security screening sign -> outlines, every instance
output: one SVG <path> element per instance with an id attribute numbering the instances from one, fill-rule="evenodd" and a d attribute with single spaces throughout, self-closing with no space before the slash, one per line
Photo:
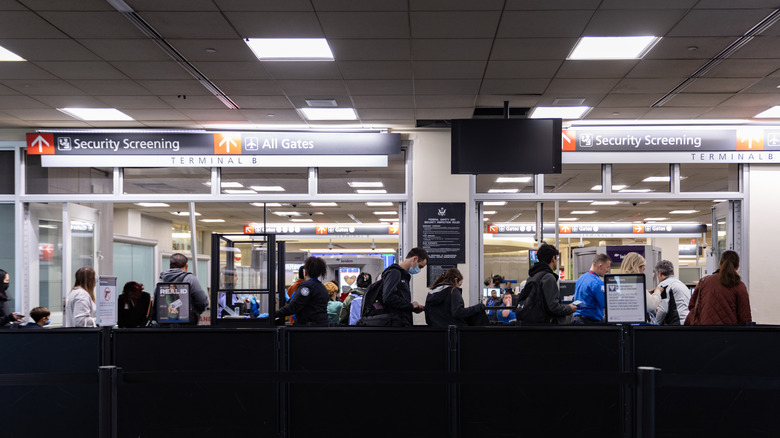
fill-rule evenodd
<path id="1" fill-rule="evenodd" d="M 677 127 L 664 126 L 660 127 L 620 127 L 576 128 L 564 130 L 562 136 L 563 164 L 610 163 L 780 163 L 780 127 L 754 127 L 750 126 L 727 128 L 721 126 Z"/>
<path id="2" fill-rule="evenodd" d="M 263 167 L 343 167 L 348 156 L 351 166 L 372 167 L 387 167 L 387 155 L 400 153 L 400 134 L 377 133 L 243 132 L 196 133 L 27 133 L 27 154 L 32 155 L 41 155 L 42 167 L 81 167 L 88 166 L 111 167 Z"/>
<path id="3" fill-rule="evenodd" d="M 703 224 L 681 223 L 634 224 L 629 223 L 609 223 L 605 224 L 559 224 L 558 232 L 561 238 L 597 237 L 610 238 L 661 237 L 697 237 L 707 232 L 707 226 Z M 516 224 L 488 224 L 485 231 L 489 234 L 496 235 L 507 235 L 530 236 L 535 235 L 537 225 L 529 223 L 525 224 L 518 223 Z M 556 230 L 554 224 L 543 224 L 543 234 L 547 236 L 554 235 Z"/>

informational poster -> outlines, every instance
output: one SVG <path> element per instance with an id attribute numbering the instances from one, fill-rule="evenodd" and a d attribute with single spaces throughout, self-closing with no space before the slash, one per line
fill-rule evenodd
<path id="1" fill-rule="evenodd" d="M 190 322 L 190 304 L 189 283 L 158 283 L 158 288 L 156 300 L 157 322 L 161 324 L 184 323 Z"/>
<path id="2" fill-rule="evenodd" d="M 644 274 L 618 274 L 618 275 L 605 275 L 605 299 L 606 305 L 605 316 L 607 324 L 619 324 L 642 323 L 646 322 L 645 278 Z"/>
<path id="3" fill-rule="evenodd" d="M 437 277 L 447 271 L 448 269 L 457 267 L 454 265 L 437 265 L 429 264 L 426 269 L 427 273 L 427 285 L 432 285 Z"/>
<path id="4" fill-rule="evenodd" d="M 429 256 L 428 265 L 451 265 L 465 262 L 465 219 L 466 203 L 418 203 L 418 246 L 426 250 Z"/>
<path id="5" fill-rule="evenodd" d="M 117 277 L 113 276 L 99 276 L 96 297 L 97 306 L 96 314 L 98 326 L 113 326 L 117 324 Z"/>
<path id="6" fill-rule="evenodd" d="M 356 267 L 348 267 L 346 268 L 340 268 L 339 271 L 340 293 L 349 293 L 350 290 L 357 287 L 357 279 L 360 274 L 360 268 Z"/>

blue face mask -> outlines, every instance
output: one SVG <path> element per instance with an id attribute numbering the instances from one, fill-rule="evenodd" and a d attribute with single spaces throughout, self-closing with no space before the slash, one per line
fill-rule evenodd
<path id="1" fill-rule="evenodd" d="M 44 324 L 44 326 L 49 325 L 51 321 L 52 320 L 47 320 Z"/>
<path id="2" fill-rule="evenodd" d="M 417 265 L 409 270 L 409 273 L 413 275 L 421 272 L 421 268 Z"/>

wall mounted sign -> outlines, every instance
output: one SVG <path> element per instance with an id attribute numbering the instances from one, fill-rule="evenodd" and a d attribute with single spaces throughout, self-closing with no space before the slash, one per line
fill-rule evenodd
<path id="1" fill-rule="evenodd" d="M 260 224 L 251 224 L 244 226 L 243 233 L 249 235 L 266 233 L 290 235 L 313 236 L 350 237 L 359 237 L 373 235 L 399 235 L 399 228 L 398 224 L 383 225 L 362 225 L 358 224 L 352 225 L 310 225 L 306 226 L 288 225 L 268 225 L 264 228 L 261 222 Z"/>
<path id="2" fill-rule="evenodd" d="M 117 277 L 113 276 L 99 276 L 95 293 L 97 326 L 112 326 L 116 324 L 118 319 L 117 298 Z"/>
<path id="3" fill-rule="evenodd" d="M 426 250 L 429 256 L 428 264 L 435 265 L 450 265 L 460 263 L 465 263 L 465 217 L 466 203 L 417 203 L 418 235 L 418 246 Z"/>
<path id="4" fill-rule="evenodd" d="M 703 224 L 682 224 L 670 223 L 664 224 L 660 223 L 656 224 L 611 224 L 560 224 L 558 229 L 560 238 L 575 237 L 599 237 L 603 238 L 622 237 L 696 237 L 707 231 L 707 226 Z M 485 230 L 486 233 L 496 235 L 509 235 L 534 236 L 537 227 L 533 224 L 519 224 L 488 224 Z M 545 236 L 555 235 L 555 224 L 545 224 L 543 230 Z"/>
<path id="5" fill-rule="evenodd" d="M 400 153 L 401 134 L 371 133 L 262 132 L 182 133 L 89 133 L 27 133 L 27 153 L 31 155 L 41 155 L 43 167 L 82 167 L 87 166 L 132 167 L 307 167 L 315 165 L 319 167 L 345 167 L 345 157 L 355 158 L 360 166 L 387 166 L 387 155 Z"/>

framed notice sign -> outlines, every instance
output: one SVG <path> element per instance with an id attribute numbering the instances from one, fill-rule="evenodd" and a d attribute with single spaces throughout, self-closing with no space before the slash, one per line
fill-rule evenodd
<path id="1" fill-rule="evenodd" d="M 173 324 L 186 323 L 190 322 L 190 292 L 188 283 L 158 283 L 157 286 L 155 300 L 155 305 L 157 313 L 157 322 L 160 324 Z"/>
<path id="2" fill-rule="evenodd" d="M 96 290 L 95 298 L 97 310 L 97 326 L 114 326 L 117 322 L 117 277 L 113 276 L 98 276 L 98 286 Z"/>
<path id="3" fill-rule="evenodd" d="M 606 275 L 604 279 L 605 286 L 605 300 L 606 304 L 605 313 L 605 319 L 608 324 L 633 324 L 645 323 L 646 319 L 646 301 L 645 297 L 646 291 L 644 274 L 619 274 L 615 275 Z"/>
<path id="4" fill-rule="evenodd" d="M 466 208 L 466 203 L 418 203 L 418 246 L 426 250 L 429 256 L 428 265 L 453 265 L 465 262 L 465 238 L 466 222 L 465 218 Z"/>

